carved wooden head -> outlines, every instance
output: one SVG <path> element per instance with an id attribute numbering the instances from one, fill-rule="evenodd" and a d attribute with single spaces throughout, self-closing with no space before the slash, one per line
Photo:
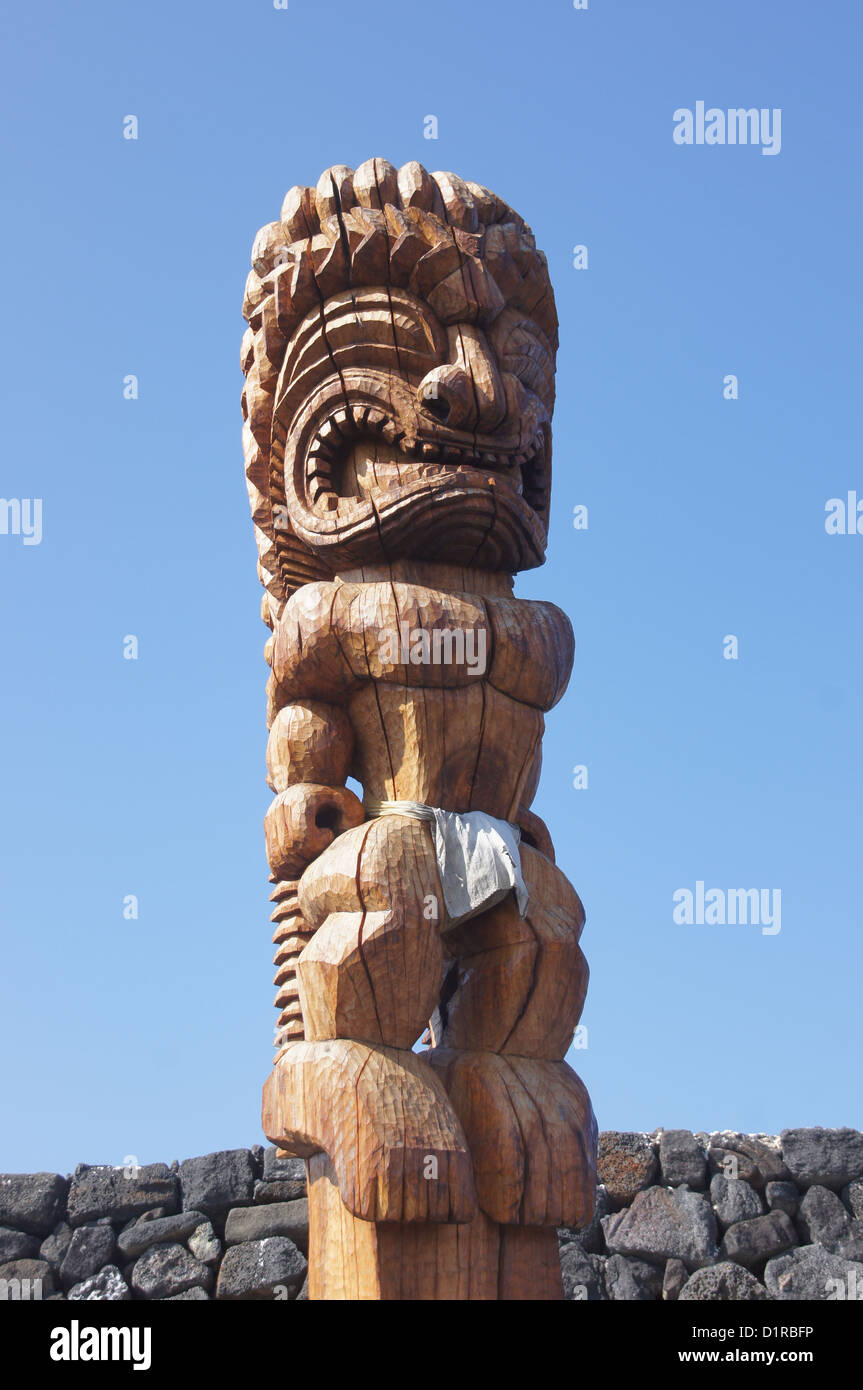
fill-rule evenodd
<path id="1" fill-rule="evenodd" d="M 361 565 L 409 557 L 511 572 L 543 563 L 548 519 L 557 320 L 546 262 L 525 222 L 490 191 L 448 173 L 430 174 L 416 162 L 397 169 L 375 158 L 354 171 L 339 165 L 324 172 L 315 189 L 295 187 L 286 195 L 280 220 L 261 229 L 255 241 L 243 309 L 249 324 L 243 343 L 246 472 L 259 549 L 261 577 L 275 612 L 298 585 Z"/>

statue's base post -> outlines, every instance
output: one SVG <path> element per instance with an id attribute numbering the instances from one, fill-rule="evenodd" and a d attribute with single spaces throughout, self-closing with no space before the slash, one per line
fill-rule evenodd
<path id="1" fill-rule="evenodd" d="M 376 1222 L 357 1219 L 342 1202 L 329 1158 L 321 1152 L 307 1161 L 310 1226 L 309 1247 L 309 1299 L 314 1300 L 390 1301 L 435 1300 L 443 1301 L 560 1300 L 563 1296 L 556 1229 L 497 1225 L 481 1212 L 468 1224 L 433 1222 Z"/>

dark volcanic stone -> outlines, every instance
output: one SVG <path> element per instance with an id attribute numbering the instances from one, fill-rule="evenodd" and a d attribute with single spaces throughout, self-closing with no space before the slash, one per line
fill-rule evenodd
<path id="1" fill-rule="evenodd" d="M 19 1259 L 35 1259 L 39 1256 L 40 1242 L 38 1237 L 20 1232 L 6 1227 L 0 1227 L 0 1265 Z"/>
<path id="2" fill-rule="evenodd" d="M 113 1261 L 115 1250 L 115 1238 L 111 1226 L 93 1225 L 75 1229 L 60 1268 L 60 1278 L 63 1285 L 67 1289 L 88 1279 Z"/>
<path id="3" fill-rule="evenodd" d="M 0 1174 L 0 1224 L 28 1234 L 44 1237 L 50 1233 L 64 1215 L 66 1198 L 69 1185 L 68 1180 L 57 1174 L 43 1172 L 34 1174 Z"/>
<path id="4" fill-rule="evenodd" d="M 666 1185 L 676 1186 L 685 1184 L 694 1190 L 702 1190 L 706 1187 L 707 1167 L 706 1154 L 692 1133 L 685 1130 L 669 1130 L 661 1132 L 659 1144 L 659 1157 L 662 1180 Z"/>
<path id="5" fill-rule="evenodd" d="M 714 1174 L 710 1184 L 710 1196 L 721 1230 L 739 1222 L 757 1217 L 764 1213 L 764 1205 L 760 1196 L 750 1184 L 741 1179 L 726 1179 L 720 1174 Z"/>
<path id="6" fill-rule="evenodd" d="M 662 1289 L 662 1301 L 676 1301 L 689 1276 L 685 1265 L 681 1260 L 673 1258 L 666 1261 Z"/>
<path id="7" fill-rule="evenodd" d="M 51 1234 L 42 1241 L 39 1252 L 40 1258 L 47 1261 L 55 1270 L 59 1270 L 72 1238 L 72 1228 L 65 1222 L 59 1222 Z"/>
<path id="8" fill-rule="evenodd" d="M 762 1185 L 764 1180 L 757 1164 L 745 1155 L 712 1144 L 708 1150 L 708 1168 L 711 1178 L 718 1175 L 730 1180 L 742 1180 L 754 1187 Z"/>
<path id="9" fill-rule="evenodd" d="M 561 1253 L 561 1269 L 565 1301 L 602 1301 L 605 1295 L 601 1258 L 586 1253 L 577 1245 L 573 1244 L 564 1248 Z"/>
<path id="10" fill-rule="evenodd" d="M 295 1297 L 305 1279 L 307 1264 L 305 1258 L 290 1239 L 282 1237 L 273 1238 L 236 1245 L 226 1251 L 220 1270 L 216 1291 L 216 1299 L 233 1300 L 272 1300 L 282 1289 L 286 1289 L 289 1297 Z"/>
<path id="11" fill-rule="evenodd" d="M 755 1269 L 766 1261 L 795 1246 L 798 1240 L 797 1233 L 791 1220 L 784 1212 L 775 1211 L 750 1220 L 743 1221 L 729 1227 L 725 1234 L 720 1250 L 720 1259 L 731 1260 L 749 1269 Z"/>
<path id="12" fill-rule="evenodd" d="M 209 1218 L 222 1221 L 232 1206 L 251 1202 L 256 1178 L 256 1165 L 248 1149 L 217 1152 L 183 1161 L 178 1167 L 183 1209 L 200 1211 Z"/>
<path id="13" fill-rule="evenodd" d="M 841 1194 L 843 1202 L 853 1217 L 859 1220 L 863 1220 L 863 1180 L 858 1180 L 845 1186 Z"/>
<path id="14" fill-rule="evenodd" d="M 838 1129 L 811 1128 L 784 1130 L 781 1137 L 784 1161 L 792 1178 L 802 1187 L 818 1185 L 838 1191 L 863 1175 L 863 1133 L 848 1128 Z"/>
<path id="15" fill-rule="evenodd" d="M 188 1238 L 200 1225 L 206 1221 L 206 1217 L 199 1211 L 183 1211 L 167 1217 L 150 1220 L 140 1220 L 129 1225 L 123 1230 L 118 1238 L 117 1245 L 122 1256 L 127 1259 L 138 1257 L 146 1250 L 159 1243 L 178 1243 Z"/>
<path id="16" fill-rule="evenodd" d="M 801 1245 L 820 1244 L 829 1250 L 836 1251 L 838 1243 L 851 1234 L 852 1218 L 838 1195 L 827 1187 L 816 1185 L 809 1188 L 801 1201 L 797 1215 L 797 1225 L 801 1235 Z"/>
<path id="17" fill-rule="evenodd" d="M 613 1301 L 656 1301 L 661 1297 L 663 1284 L 663 1270 L 640 1259 L 613 1255 L 606 1260 L 604 1270 L 605 1282 L 608 1298 Z"/>
<path id="18" fill-rule="evenodd" d="M 136 1222 L 144 1222 L 161 1219 L 173 1214 L 177 1214 L 175 1210 L 170 1210 L 166 1207 L 158 1206 L 146 1210 L 138 1216 L 132 1218 L 126 1223 L 128 1227 Z M 170 1171 L 174 1173 L 175 1164 L 172 1164 Z"/>
<path id="19" fill-rule="evenodd" d="M 198 1261 L 181 1245 L 159 1243 L 148 1250 L 136 1261 L 132 1274 L 132 1288 L 140 1296 L 150 1299 L 163 1299 L 195 1287 L 209 1289 L 213 1281 L 212 1269 Z"/>
<path id="20" fill-rule="evenodd" d="M 277 1150 L 274 1146 L 270 1146 L 263 1151 L 262 1178 L 264 1182 L 285 1181 L 290 1181 L 302 1184 L 304 1191 L 299 1195 L 305 1196 L 306 1180 L 306 1169 L 305 1160 L 295 1157 L 277 1158 Z"/>
<path id="21" fill-rule="evenodd" d="M 129 1170 L 122 1167 L 79 1165 L 70 1187 L 68 1205 L 68 1219 L 72 1227 L 103 1218 L 113 1222 L 123 1221 L 139 1216 L 149 1209 L 160 1205 L 175 1212 L 178 1205 L 178 1190 L 177 1181 L 165 1164 L 152 1164 L 137 1169 L 134 1176 L 125 1176 Z"/>
<path id="22" fill-rule="evenodd" d="M 659 1263 L 671 1258 L 679 1258 L 692 1270 L 712 1262 L 716 1253 L 717 1230 L 715 1215 L 706 1196 L 683 1187 L 671 1189 L 655 1186 L 638 1193 L 630 1209 L 602 1219 L 607 1249 L 613 1254 L 621 1254 Z"/>
<path id="23" fill-rule="evenodd" d="M 783 1211 L 793 1219 L 798 1209 L 800 1197 L 799 1191 L 795 1183 L 791 1181 L 773 1181 L 766 1184 L 765 1193 L 768 1209 Z"/>
<path id="24" fill-rule="evenodd" d="M 605 1186 L 612 1206 L 616 1208 L 629 1205 L 637 1193 L 648 1188 L 654 1180 L 658 1167 L 656 1155 L 648 1138 L 640 1133 L 608 1131 L 599 1135 L 597 1163 L 598 1179 Z"/>
<path id="25" fill-rule="evenodd" d="M 768 1296 L 767 1290 L 749 1271 L 730 1261 L 726 1261 L 694 1273 L 688 1280 L 679 1295 L 679 1301 L 766 1301 Z"/>
<path id="26" fill-rule="evenodd" d="M 308 1250 L 309 1220 L 308 1199 L 301 1199 L 294 1202 L 233 1208 L 228 1216 L 225 1228 L 225 1241 L 228 1246 L 251 1241 L 258 1241 L 277 1236 L 287 1236 L 306 1254 Z"/>
<path id="27" fill-rule="evenodd" d="M 853 1220 L 849 1231 L 838 1240 L 835 1246 L 835 1252 L 847 1259 L 856 1262 L 863 1262 L 863 1221 Z"/>
<path id="28" fill-rule="evenodd" d="M 266 1204 L 304 1199 L 307 1190 L 305 1182 L 301 1183 L 291 1180 L 282 1180 L 273 1182 L 255 1181 L 252 1200 L 256 1204 Z"/>
<path id="29" fill-rule="evenodd" d="M 800 1247 L 768 1262 L 764 1274 L 764 1281 L 771 1298 L 786 1301 L 814 1300 L 831 1301 L 853 1298 L 859 1302 L 863 1297 L 863 1263 L 850 1261 L 840 1256 L 826 1251 L 819 1244 Z"/>
<path id="30" fill-rule="evenodd" d="M 756 1188 L 762 1188 L 767 1181 L 780 1181 L 788 1179 L 789 1173 L 777 1148 L 772 1146 L 756 1136 L 727 1131 L 711 1134 L 708 1152 L 708 1161 L 711 1174 L 718 1172 L 728 1178 L 738 1178 L 746 1181 Z"/>

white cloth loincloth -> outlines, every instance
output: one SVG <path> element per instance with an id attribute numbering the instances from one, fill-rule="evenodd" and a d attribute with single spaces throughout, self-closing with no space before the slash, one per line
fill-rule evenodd
<path id="1" fill-rule="evenodd" d="M 519 849 L 520 829 L 508 822 L 477 810 L 462 814 L 413 802 L 375 801 L 368 798 L 364 804 L 369 818 L 398 814 L 431 822 L 434 826 L 435 851 L 443 891 L 447 925 L 452 927 L 501 902 L 510 890 L 514 890 L 519 911 L 523 917 L 529 902 L 529 894 L 522 875 Z"/>

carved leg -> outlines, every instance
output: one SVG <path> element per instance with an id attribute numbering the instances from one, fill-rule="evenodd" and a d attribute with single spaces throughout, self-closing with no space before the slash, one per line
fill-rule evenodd
<path id="1" fill-rule="evenodd" d="M 291 1042 L 282 1052 L 264 1088 L 263 1127 L 269 1139 L 282 1149 L 307 1158 L 321 1150 L 328 1154 L 343 1201 L 350 1212 L 363 1221 L 463 1222 L 471 1219 L 477 1209 L 470 1159 L 464 1135 L 442 1085 L 429 1065 L 415 1054 L 349 1040 Z"/>
<path id="2" fill-rule="evenodd" d="M 396 1222 L 466 1222 L 475 1214 L 475 1193 L 466 1141 L 443 1086 L 425 1061 L 412 1052 L 439 993 L 443 956 L 437 920 L 424 916 L 424 902 L 440 892 L 431 838 L 425 824 L 394 816 L 347 831 L 304 872 L 299 887 L 299 908 L 313 935 L 299 957 L 298 978 L 306 1040 L 287 1044 L 265 1089 L 264 1129 L 279 1147 L 307 1156 L 322 1149 L 327 1154 L 346 1209 L 361 1220 Z"/>
<path id="3" fill-rule="evenodd" d="M 424 916 L 424 905 L 429 898 L 439 900 L 440 886 L 429 826 L 406 817 L 394 816 L 367 823 L 344 834 L 306 870 L 300 882 L 299 900 L 304 919 L 316 932 L 298 960 L 300 995 L 307 1038 L 347 1037 L 409 1050 L 423 1031 L 439 994 L 444 954 L 436 916 Z"/>
<path id="4" fill-rule="evenodd" d="M 563 874 L 544 856 L 523 845 L 521 866 L 531 899 L 525 920 L 520 918 L 513 897 L 448 934 L 446 940 L 453 955 L 440 1008 L 433 1027 L 433 1049 L 425 1055 L 442 1080 L 467 1136 L 480 1208 L 497 1222 L 521 1227 L 582 1226 L 592 1219 L 595 1199 L 596 1122 L 584 1084 L 563 1060 L 581 1012 L 589 971 L 578 944 L 584 918 L 581 902 Z"/>
<path id="5" fill-rule="evenodd" d="M 504 1224 L 579 1228 L 592 1220 L 595 1201 L 595 1173 L 596 1123 L 585 1087 L 574 1071 L 565 1063 L 484 1052 L 457 1052 L 439 1047 L 425 1054 L 444 1086 L 461 1123 L 470 1150 L 479 1205 L 490 1217 Z"/>

